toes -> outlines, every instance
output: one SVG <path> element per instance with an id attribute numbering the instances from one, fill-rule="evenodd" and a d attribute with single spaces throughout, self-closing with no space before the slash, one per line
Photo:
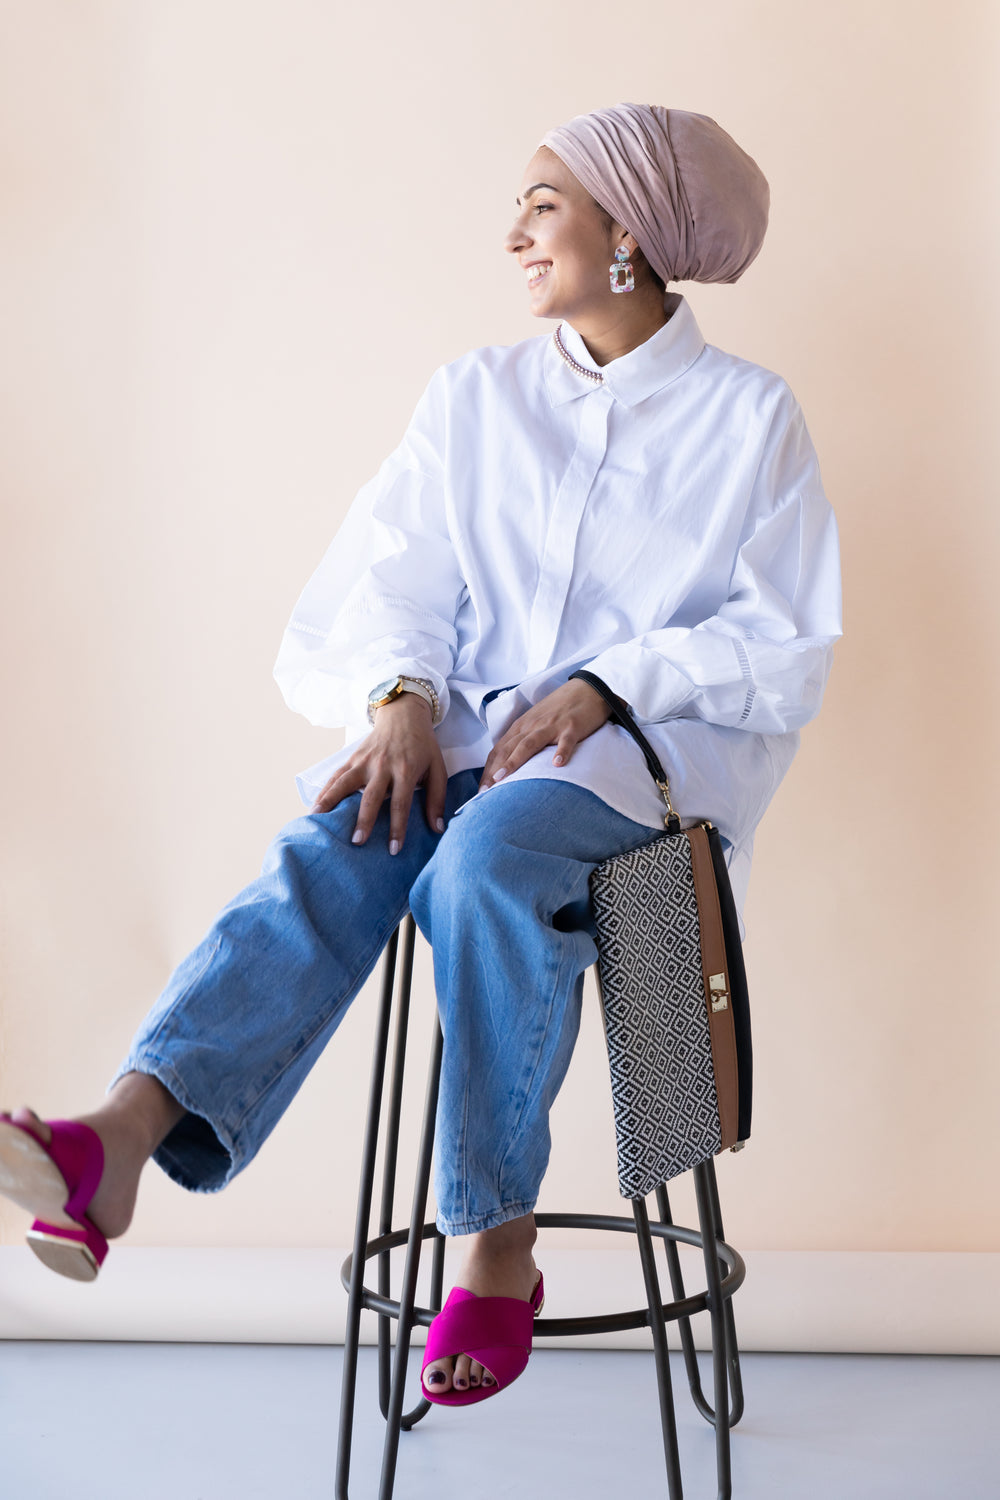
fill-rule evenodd
<path id="1" fill-rule="evenodd" d="M 48 1124 L 40 1119 L 32 1110 L 23 1107 L 15 1110 L 10 1117 L 15 1124 L 28 1129 L 48 1145 L 50 1141 L 52 1132 Z"/>
<path id="2" fill-rule="evenodd" d="M 450 1360 L 441 1360 L 431 1364 L 424 1370 L 422 1379 L 425 1389 L 436 1395 L 446 1394 L 452 1387 L 452 1366 Z"/>
<path id="3" fill-rule="evenodd" d="M 464 1355 L 460 1355 L 454 1361 L 448 1360 L 437 1361 L 427 1366 L 422 1375 L 424 1389 L 438 1397 L 453 1389 L 461 1391 L 483 1387 L 489 1388 L 496 1384 L 491 1374 L 483 1366 Z"/>

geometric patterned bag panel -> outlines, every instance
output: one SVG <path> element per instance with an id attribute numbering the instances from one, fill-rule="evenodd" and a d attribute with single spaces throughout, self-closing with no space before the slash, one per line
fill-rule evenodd
<path id="1" fill-rule="evenodd" d="M 701 938 L 688 839 L 683 835 L 665 835 L 642 847 L 604 862 L 591 876 L 591 893 L 598 934 L 598 975 L 608 1047 L 616 1132 L 620 1191 L 624 1197 L 646 1196 L 658 1185 L 714 1156 L 721 1148 L 722 1140 L 701 960 Z"/>

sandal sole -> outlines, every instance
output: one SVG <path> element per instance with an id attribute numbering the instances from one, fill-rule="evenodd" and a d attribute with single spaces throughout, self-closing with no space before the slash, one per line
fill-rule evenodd
<path id="1" fill-rule="evenodd" d="M 0 1121 L 0 1193 L 40 1220 L 53 1225 L 79 1230 L 80 1225 L 64 1213 L 64 1206 L 69 1196 L 67 1185 L 61 1173 L 39 1142 L 25 1130 L 8 1122 Z"/>

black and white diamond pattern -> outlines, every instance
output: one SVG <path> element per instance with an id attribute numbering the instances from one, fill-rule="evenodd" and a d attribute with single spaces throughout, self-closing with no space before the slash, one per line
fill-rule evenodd
<path id="1" fill-rule="evenodd" d="M 645 1196 L 660 1184 L 714 1155 L 721 1147 L 721 1132 L 701 963 L 700 932 L 689 844 L 685 836 L 664 836 L 638 849 L 604 862 L 591 876 L 591 893 L 598 930 L 599 972 L 612 1083 L 621 1194 L 626 1197 Z"/>

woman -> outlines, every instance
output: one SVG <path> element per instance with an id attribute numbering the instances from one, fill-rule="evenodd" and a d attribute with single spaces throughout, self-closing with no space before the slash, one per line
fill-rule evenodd
<path id="1" fill-rule="evenodd" d="M 132 1215 L 141 1169 L 151 1155 L 186 1188 L 215 1191 L 252 1159 L 332 1033 L 408 905 L 431 944 L 445 1042 L 437 1139 L 438 1226 L 465 1243 L 459 1283 L 432 1331 L 422 1380 L 431 1399 L 459 1404 L 492 1394 L 523 1370 L 542 1293 L 532 1212 L 548 1157 L 548 1113 L 575 1044 L 583 973 L 595 958 L 587 879 L 598 861 L 647 841 L 662 824 L 661 800 L 630 737 L 609 723 L 602 698 L 571 673 L 586 666 L 628 704 L 668 767 L 676 805 L 687 818 L 710 817 L 725 837 L 738 901 L 745 890 L 754 828 L 793 756 L 799 727 L 817 712 L 839 623 L 836 535 L 800 410 L 780 378 L 706 345 L 686 301 L 665 289 L 674 280 L 735 281 L 761 248 L 769 193 L 759 169 L 712 120 L 656 107 L 624 105 L 580 117 L 549 134 L 526 168 L 506 248 L 524 273 L 532 313 L 557 322 L 554 335 L 473 353 L 434 375 L 401 446 L 365 490 L 298 604 L 275 669 L 289 703 L 315 723 L 355 730 L 346 749 L 301 779 L 314 806 L 277 837 L 259 878 L 225 909 L 146 1019 L 103 1105 L 76 1123 L 42 1121 L 26 1110 L 0 1120 L 0 1189 L 36 1214 L 32 1247 L 54 1269 L 89 1280 Z"/>

